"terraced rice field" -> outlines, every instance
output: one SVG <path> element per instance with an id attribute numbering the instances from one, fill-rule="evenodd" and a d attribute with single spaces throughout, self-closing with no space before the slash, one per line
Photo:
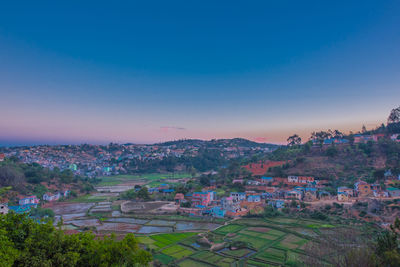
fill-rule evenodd
<path id="1" fill-rule="evenodd" d="M 313 237 L 310 233 L 317 235 L 324 231 L 334 231 L 334 228 L 324 228 L 327 224 L 323 222 L 310 220 L 303 220 L 288 218 L 274 218 L 273 220 L 256 218 L 244 218 L 236 220 L 231 223 L 218 228 L 210 233 L 202 233 L 200 236 L 196 233 L 172 233 L 152 235 L 143 237 L 139 237 L 139 241 L 149 248 L 155 249 L 158 253 L 154 258 L 167 265 L 172 262 L 178 266 L 189 267 L 204 266 L 225 267 L 248 266 L 285 266 L 301 260 L 301 255 L 305 253 L 303 249 L 306 244 L 313 241 Z M 242 241 L 240 249 L 230 250 L 229 245 L 236 241 Z M 324 227 L 317 229 L 308 226 L 312 224 Z M 204 244 L 204 236 L 206 236 L 211 244 Z M 215 247 L 214 251 L 209 247 Z"/>
<path id="2" fill-rule="evenodd" d="M 226 234 L 230 233 L 237 232 L 243 228 L 244 228 L 243 226 L 234 224 L 228 224 L 230 225 L 223 226 L 215 230 L 214 232 L 220 234 Z"/>
<path id="3" fill-rule="evenodd" d="M 181 267 L 213 267 L 214 265 L 207 264 L 202 262 L 196 261 L 189 258 L 180 262 L 179 265 Z"/>
<path id="4" fill-rule="evenodd" d="M 162 250 L 162 254 L 164 254 L 172 257 L 178 259 L 191 255 L 193 252 L 190 250 L 183 247 L 179 245 L 174 245 Z"/>
<path id="5" fill-rule="evenodd" d="M 156 242 L 153 243 L 158 247 L 165 247 L 169 245 L 177 243 L 182 240 L 193 236 L 194 235 L 198 234 L 196 233 L 175 233 L 171 234 L 167 234 L 153 235 L 149 237 Z"/>

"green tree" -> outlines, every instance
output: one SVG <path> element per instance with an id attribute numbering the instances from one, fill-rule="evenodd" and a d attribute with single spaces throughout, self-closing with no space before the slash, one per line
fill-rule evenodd
<path id="1" fill-rule="evenodd" d="M 390 231 L 385 231 L 378 237 L 377 241 L 376 252 L 381 262 L 382 266 L 400 266 L 400 249 L 399 245 L 400 231 L 400 221 L 397 217 L 394 224 L 390 226 Z"/>
<path id="2" fill-rule="evenodd" d="M 138 191 L 137 195 L 140 199 L 147 200 L 151 199 L 150 198 L 150 197 L 147 187 L 143 187 Z"/>
<path id="3" fill-rule="evenodd" d="M 400 122 L 400 107 L 392 109 L 387 120 L 388 125 L 389 124 L 398 123 Z"/>
<path id="4" fill-rule="evenodd" d="M 295 134 L 293 135 L 288 137 L 287 142 L 288 142 L 288 146 L 300 145 L 302 140 L 301 139 L 297 134 Z"/>
<path id="5" fill-rule="evenodd" d="M 12 212 L 5 215 L 0 215 L 0 266 L 28 266 L 32 267 L 73 266 L 83 267 L 90 266 L 125 266 L 129 267 L 138 266 L 146 266 L 151 262 L 152 258 L 151 254 L 139 248 L 137 239 L 131 234 L 126 235 L 121 241 L 117 241 L 115 235 L 107 236 L 103 238 L 98 238 L 92 233 L 88 232 L 71 235 L 65 235 L 62 231 L 55 228 L 51 222 L 43 223 L 37 223 L 25 215 L 17 215 Z"/>

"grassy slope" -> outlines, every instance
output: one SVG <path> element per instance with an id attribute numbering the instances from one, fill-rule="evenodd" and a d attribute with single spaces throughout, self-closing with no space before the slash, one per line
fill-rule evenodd
<path id="1" fill-rule="evenodd" d="M 272 176 L 300 175 L 307 175 L 317 177 L 324 179 L 335 179 L 342 178 L 353 181 L 360 178 L 371 177 L 373 170 L 377 169 L 390 168 L 394 169 L 400 155 L 400 145 L 388 145 L 384 143 L 376 143 L 371 146 L 371 151 L 368 151 L 360 145 L 352 145 L 334 146 L 337 150 L 337 154 L 333 156 L 327 156 L 328 145 L 321 148 L 312 148 L 309 152 L 305 152 L 300 149 L 288 149 L 271 155 L 276 160 L 290 160 L 291 162 L 277 175 L 277 171 L 270 169 L 268 174 Z"/>

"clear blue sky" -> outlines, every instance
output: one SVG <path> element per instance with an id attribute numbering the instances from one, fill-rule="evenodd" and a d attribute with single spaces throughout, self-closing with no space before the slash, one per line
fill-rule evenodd
<path id="1" fill-rule="evenodd" d="M 368 128 L 385 121 L 390 109 L 400 105 L 400 1 L 263 1 L 159 1 L 92 1 L 10 1 L 0 3 L 0 144 L 61 143 L 153 142 L 182 138 L 223 138 L 240 137 L 269 142 L 284 142 L 289 134 L 298 133 L 307 139 L 311 131 L 332 128 L 337 128 L 344 131 L 360 129 L 363 123 Z"/>

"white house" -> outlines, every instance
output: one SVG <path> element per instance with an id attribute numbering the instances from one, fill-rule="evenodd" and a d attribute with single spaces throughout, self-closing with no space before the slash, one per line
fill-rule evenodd
<path id="1" fill-rule="evenodd" d="M 298 183 L 299 181 L 299 177 L 297 176 L 288 176 L 288 182 L 291 183 Z"/>
<path id="2" fill-rule="evenodd" d="M 7 214 L 9 210 L 7 204 L 0 204 L 0 214 Z"/>
<path id="3" fill-rule="evenodd" d="M 58 192 L 55 194 L 49 193 L 45 193 L 43 196 L 43 200 L 48 201 L 50 202 L 59 200 L 61 196 L 62 195 Z"/>
<path id="4" fill-rule="evenodd" d="M 28 196 L 30 197 L 23 198 L 19 200 L 19 205 L 35 204 L 39 204 L 39 199 L 35 196 Z"/>

